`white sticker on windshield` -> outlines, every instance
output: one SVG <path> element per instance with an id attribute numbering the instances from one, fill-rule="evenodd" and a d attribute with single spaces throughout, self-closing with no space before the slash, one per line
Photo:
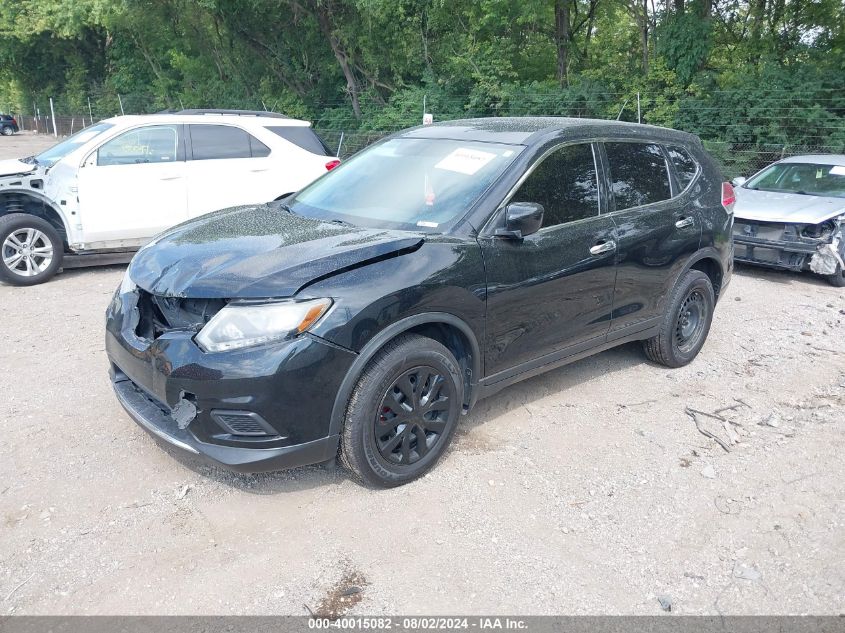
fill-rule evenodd
<path id="1" fill-rule="evenodd" d="M 841 165 L 836 165 L 831 168 L 829 174 L 832 175 L 838 175 L 845 176 L 845 166 Z"/>
<path id="2" fill-rule="evenodd" d="M 434 228 L 438 227 L 438 223 L 427 221 L 418 221 L 416 226 L 430 228 Z"/>
<path id="3" fill-rule="evenodd" d="M 436 169 L 446 170 L 469 175 L 474 175 L 494 158 L 497 154 L 465 148 L 458 148 L 435 165 Z"/>

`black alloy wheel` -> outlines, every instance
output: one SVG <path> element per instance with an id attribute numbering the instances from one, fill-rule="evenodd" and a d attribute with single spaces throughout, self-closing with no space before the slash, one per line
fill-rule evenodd
<path id="1" fill-rule="evenodd" d="M 385 345 L 368 363 L 351 395 L 341 436 L 340 459 L 358 480 L 377 487 L 394 487 L 411 481 L 421 476 L 431 468 L 447 449 L 463 407 L 463 381 L 459 363 L 447 348 L 435 340 L 415 334 L 404 334 Z"/>

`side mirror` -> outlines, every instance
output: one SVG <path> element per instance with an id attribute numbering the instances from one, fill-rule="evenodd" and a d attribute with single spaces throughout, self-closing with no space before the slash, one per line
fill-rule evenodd
<path id="1" fill-rule="evenodd" d="M 746 182 L 747 182 L 747 178 L 743 177 L 735 177 L 731 182 L 731 184 L 738 187 L 742 185 Z"/>
<path id="2" fill-rule="evenodd" d="M 543 206 L 537 203 L 523 202 L 512 202 L 506 208 L 506 226 L 497 230 L 495 236 L 514 239 L 521 239 L 538 231 L 542 225 L 544 210 Z"/>

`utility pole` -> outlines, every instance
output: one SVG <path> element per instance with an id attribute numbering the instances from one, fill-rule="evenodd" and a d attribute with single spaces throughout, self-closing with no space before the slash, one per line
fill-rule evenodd
<path id="1" fill-rule="evenodd" d="M 122 102 L 122 100 L 120 95 L 118 92 L 118 98 L 121 112 L 121 116 L 125 114 L 124 109 Z"/>
<path id="2" fill-rule="evenodd" d="M 638 123 L 641 123 L 641 109 L 640 98 L 640 94 L 638 91 L 637 96 L 637 111 Z"/>
<path id="3" fill-rule="evenodd" d="M 90 97 L 88 97 L 87 100 L 88 101 L 89 115 L 91 125 L 93 125 L 93 117 L 91 104 Z"/>

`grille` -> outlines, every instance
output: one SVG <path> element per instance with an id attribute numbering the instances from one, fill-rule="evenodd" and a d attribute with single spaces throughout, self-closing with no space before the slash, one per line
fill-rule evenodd
<path id="1" fill-rule="evenodd" d="M 212 418 L 227 432 L 233 435 L 246 436 L 274 436 L 279 434 L 260 416 L 253 412 L 224 411 L 216 410 L 211 412 Z"/>

